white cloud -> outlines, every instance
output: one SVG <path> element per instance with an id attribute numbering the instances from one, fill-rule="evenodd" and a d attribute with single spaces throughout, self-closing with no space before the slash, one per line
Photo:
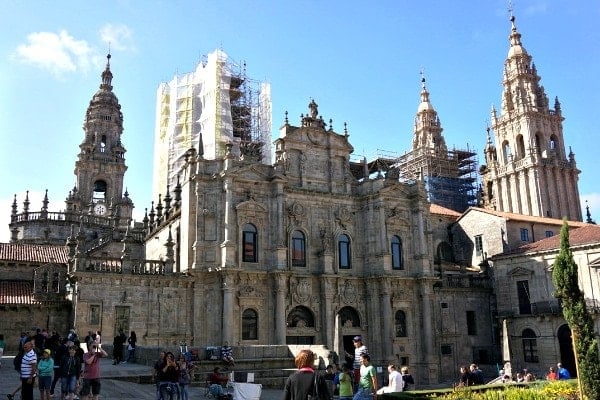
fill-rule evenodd
<path id="1" fill-rule="evenodd" d="M 586 194 L 581 194 L 580 197 L 582 209 L 583 220 L 585 221 L 587 217 L 586 212 L 586 206 L 589 206 L 590 213 L 593 220 L 600 224 L 600 193 L 590 193 Z"/>
<path id="2" fill-rule="evenodd" d="M 19 45 L 13 58 L 20 62 L 34 66 L 48 71 L 55 75 L 59 76 L 65 73 L 81 71 L 85 72 L 89 70 L 91 66 L 96 66 L 99 60 L 97 52 L 84 40 L 77 40 L 66 31 L 63 30 L 58 33 L 50 32 L 35 32 L 28 35 L 27 39 L 27 43 Z"/>
<path id="3" fill-rule="evenodd" d="M 110 45 L 110 50 L 125 51 L 135 51 L 135 48 L 133 44 L 132 31 L 128 26 L 121 24 L 113 24 L 107 23 L 100 29 L 100 33 L 102 41 Z"/>

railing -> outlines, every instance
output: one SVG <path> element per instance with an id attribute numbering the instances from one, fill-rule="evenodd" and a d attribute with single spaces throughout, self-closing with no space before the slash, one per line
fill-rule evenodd
<path id="1" fill-rule="evenodd" d="M 557 314 L 562 313 L 562 307 L 557 299 L 546 300 L 548 301 L 532 302 L 531 305 L 531 315 L 548 314 Z"/>
<path id="2" fill-rule="evenodd" d="M 489 278 L 469 275 L 465 276 L 444 276 L 442 280 L 444 286 L 448 287 L 459 288 L 491 288 L 491 282 Z"/>
<path id="3" fill-rule="evenodd" d="M 78 261 L 77 268 L 78 271 L 88 272 L 109 273 L 116 273 L 120 274 L 129 272 L 136 275 L 165 275 L 165 262 L 158 260 L 153 260 L 135 261 L 130 264 L 125 263 L 120 259 L 107 259 L 91 258 Z M 130 271 L 126 270 L 130 267 Z"/>
<path id="4" fill-rule="evenodd" d="M 67 212 L 53 212 L 39 211 L 37 212 L 27 212 L 11 216 L 11 223 L 15 223 L 27 221 L 33 221 L 40 220 L 45 221 L 49 220 L 54 221 L 63 221 L 66 223 L 78 224 L 82 222 L 85 224 L 91 224 L 93 225 L 111 227 L 111 219 L 109 218 L 91 215 Z"/>

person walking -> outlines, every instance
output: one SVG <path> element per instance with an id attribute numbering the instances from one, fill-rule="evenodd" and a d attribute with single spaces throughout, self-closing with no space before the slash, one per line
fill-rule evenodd
<path id="1" fill-rule="evenodd" d="M 80 394 L 89 400 L 93 397 L 94 400 L 98 400 L 98 396 L 100 393 L 101 386 L 100 379 L 100 358 L 109 356 L 97 343 L 92 343 L 90 350 L 84 354 L 83 361 L 84 361 L 83 382 L 83 386 Z"/>
<path id="2" fill-rule="evenodd" d="M 361 354 L 368 354 L 368 350 L 367 346 L 363 342 L 362 336 L 355 336 L 353 339 L 354 351 L 353 355 L 347 352 L 346 353 L 347 358 L 352 358 L 353 362 L 352 366 L 354 371 L 352 371 L 354 383 L 356 389 L 360 378 L 361 358 Z"/>
<path id="3" fill-rule="evenodd" d="M 378 385 L 376 371 L 374 366 L 370 364 L 370 358 L 369 354 L 363 353 L 361 356 L 360 379 L 358 385 L 358 389 L 353 398 L 353 400 L 370 400 L 376 398 Z"/>
<path id="4" fill-rule="evenodd" d="M 37 377 L 37 356 L 34 350 L 34 346 L 33 342 L 29 340 L 24 343 L 23 347 L 24 353 L 22 358 L 20 371 L 21 379 L 21 400 L 33 400 L 33 390 L 35 382 L 35 378 Z"/>

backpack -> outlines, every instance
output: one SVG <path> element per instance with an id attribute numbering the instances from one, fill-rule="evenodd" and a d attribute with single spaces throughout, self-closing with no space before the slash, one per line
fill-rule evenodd
<path id="1" fill-rule="evenodd" d="M 13 365 L 15 370 L 20 373 L 21 371 L 21 367 L 22 361 L 24 354 L 25 353 L 21 351 L 14 357 L 13 361 Z"/>

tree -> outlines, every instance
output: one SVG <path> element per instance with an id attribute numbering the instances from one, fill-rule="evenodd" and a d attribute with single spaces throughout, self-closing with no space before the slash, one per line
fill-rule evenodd
<path id="1" fill-rule="evenodd" d="M 595 336 L 593 319 L 587 309 L 583 293 L 578 284 L 578 268 L 570 248 L 569 239 L 569 228 L 565 219 L 561 231 L 561 247 L 553 269 L 553 280 L 555 288 L 555 297 L 559 299 L 562 305 L 563 315 L 571 330 L 573 337 L 575 355 L 578 367 L 578 375 L 583 395 L 589 399 L 600 399 L 600 368 L 598 342 Z"/>

